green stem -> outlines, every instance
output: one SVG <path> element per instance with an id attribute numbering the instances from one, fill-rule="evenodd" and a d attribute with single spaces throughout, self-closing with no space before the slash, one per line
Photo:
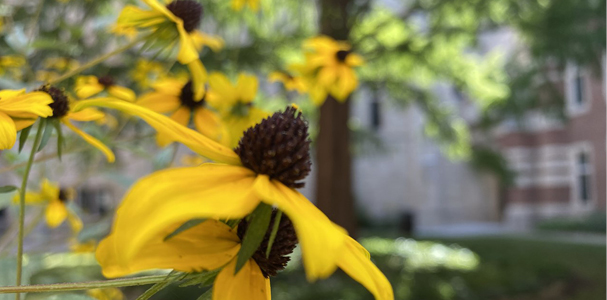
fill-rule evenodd
<path id="1" fill-rule="evenodd" d="M 154 284 L 161 282 L 167 279 L 167 275 L 155 275 L 151 276 L 147 276 L 132 278 L 97 281 L 70 283 L 46 284 L 36 285 L 16 286 L 0 287 L 0 294 L 21 293 L 59 292 L 84 290 L 100 288 L 107 288 L 145 285 Z M 180 274 L 175 274 L 174 277 L 182 276 Z"/>
<path id="2" fill-rule="evenodd" d="M 21 187 L 19 192 L 20 198 L 19 225 L 17 259 L 16 282 L 16 286 L 20 286 L 22 278 L 23 248 L 24 232 L 25 208 L 25 197 L 28 179 L 31 168 L 33 163 L 34 157 L 41 141 L 43 129 L 44 128 L 46 119 L 40 119 L 35 139 L 30 154 L 23 177 Z M 15 299 L 20 300 L 20 295 L 21 294 L 17 293 Z"/>
<path id="3" fill-rule="evenodd" d="M 270 254 L 272 246 L 276 237 L 279 227 L 282 215 L 282 211 L 278 210 L 275 216 L 274 221 L 273 227 L 268 241 L 268 245 L 266 251 L 266 258 L 268 258 Z"/>
<path id="4" fill-rule="evenodd" d="M 156 283 L 137 298 L 136 300 L 147 300 L 166 287 L 170 285 L 175 277 L 171 277 L 172 275 L 173 274 L 169 274 L 163 281 L 159 282 Z"/>
<path id="5" fill-rule="evenodd" d="M 81 66 L 80 67 L 70 71 L 57 78 L 50 80 L 48 84 L 52 85 L 62 81 L 80 73 L 102 62 L 115 55 L 125 51 L 131 48 L 149 36 L 145 36 L 142 38 L 134 40 L 128 44 L 113 51 L 98 57 Z"/>

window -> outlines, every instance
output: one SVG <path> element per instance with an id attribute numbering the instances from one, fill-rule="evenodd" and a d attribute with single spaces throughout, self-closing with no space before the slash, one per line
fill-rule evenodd
<path id="1" fill-rule="evenodd" d="M 578 193 L 578 198 L 581 202 L 585 204 L 589 202 L 591 198 L 591 166 L 588 153 L 582 151 L 577 154 L 576 160 L 576 179 L 578 187 L 577 191 Z"/>
<path id="2" fill-rule="evenodd" d="M 371 128 L 374 130 L 378 130 L 381 125 L 381 118 L 380 114 L 381 112 L 381 108 L 379 100 L 375 97 L 371 102 L 370 105 L 370 109 L 371 117 L 370 115 L 371 123 Z"/>
<path id="3" fill-rule="evenodd" d="M 585 100 L 585 96 L 584 91 L 585 81 L 583 75 L 581 74 L 579 69 L 578 69 L 575 76 L 574 81 L 574 91 L 575 103 L 580 106 L 584 105 Z"/>
<path id="4" fill-rule="evenodd" d="M 571 64 L 567 66 L 565 73 L 565 89 L 567 106 L 567 110 L 570 115 L 574 116 L 588 112 L 590 109 L 591 104 L 590 102 L 591 96 L 589 88 L 588 74 L 582 68 Z"/>

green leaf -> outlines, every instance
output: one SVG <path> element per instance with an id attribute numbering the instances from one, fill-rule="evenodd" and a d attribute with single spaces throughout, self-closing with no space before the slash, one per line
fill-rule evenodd
<path id="1" fill-rule="evenodd" d="M 197 300 L 211 300 L 212 296 L 212 288 L 211 288 L 208 290 L 199 297 L 198 296 Z"/>
<path id="2" fill-rule="evenodd" d="M 205 221 L 207 219 L 193 219 L 184 223 L 174 231 L 168 235 L 162 241 L 166 241 L 179 234 L 186 230 L 187 230 Z"/>
<path id="3" fill-rule="evenodd" d="M 235 275 L 240 270 L 252 255 L 253 255 L 260 245 L 268 229 L 272 212 L 272 207 L 266 204 L 260 203 L 250 216 L 250 221 L 244 237 L 242 241 L 242 245 L 237 255 L 237 259 L 235 271 Z"/>
<path id="4" fill-rule="evenodd" d="M 211 285 L 221 269 L 216 269 L 218 270 L 208 271 L 200 273 L 187 274 L 187 276 L 182 280 L 186 281 L 182 283 L 178 286 L 180 287 L 185 287 L 194 285 L 205 286 Z"/>
<path id="5" fill-rule="evenodd" d="M 62 152 L 62 148 L 64 145 L 64 138 L 62 133 L 61 124 L 59 120 L 58 119 L 54 119 L 52 123 L 58 135 L 57 144 L 57 154 L 60 161 L 61 161 Z"/>
<path id="6" fill-rule="evenodd" d="M 43 135 L 39 146 L 37 150 L 37 152 L 42 150 L 46 145 L 50 139 L 51 135 L 52 137 L 53 128 L 52 121 L 48 120 L 47 119 L 45 126 Z"/>
<path id="7" fill-rule="evenodd" d="M 21 152 L 23 148 L 31 130 L 32 126 L 30 126 L 21 130 L 19 141 L 19 145 L 18 149 L 19 153 Z"/>
<path id="8" fill-rule="evenodd" d="M 10 185 L 6 185 L 8 186 L 0 186 L 0 194 L 13 192 L 14 191 L 18 189 L 16 186 Z"/>

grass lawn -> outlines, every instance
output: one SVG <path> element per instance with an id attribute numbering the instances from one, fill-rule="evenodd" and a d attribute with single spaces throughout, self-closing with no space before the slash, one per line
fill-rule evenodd
<path id="1" fill-rule="evenodd" d="M 480 256 L 480 264 L 476 270 L 460 274 L 470 296 L 464 299 L 514 299 L 595 300 L 606 299 L 606 246 L 584 245 L 519 239 L 508 237 L 476 237 L 473 238 L 436 240 L 441 243 L 450 244 L 454 243 L 471 250 Z"/>

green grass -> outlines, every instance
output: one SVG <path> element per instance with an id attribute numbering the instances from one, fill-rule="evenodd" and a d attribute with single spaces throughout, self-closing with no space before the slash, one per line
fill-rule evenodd
<path id="1" fill-rule="evenodd" d="M 606 298 L 605 290 L 606 276 L 606 246 L 598 246 L 527 240 L 502 237 L 476 237 L 478 238 L 439 240 L 444 243 L 454 243 L 467 248 L 478 254 L 481 260 L 477 270 L 462 274 L 461 277 L 472 297 L 462 299 L 527 299 L 569 299 L 601 300 Z"/>

